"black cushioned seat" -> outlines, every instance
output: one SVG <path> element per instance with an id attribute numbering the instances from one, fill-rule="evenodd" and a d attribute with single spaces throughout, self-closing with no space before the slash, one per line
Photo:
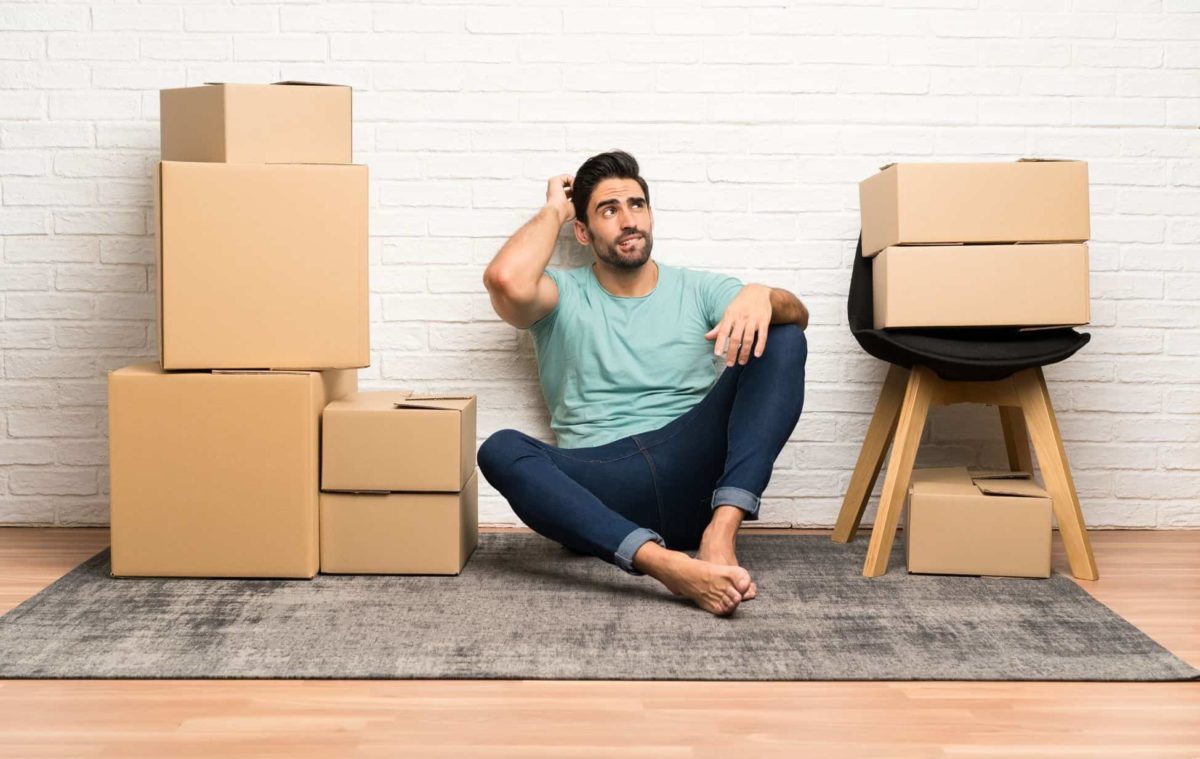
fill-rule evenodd
<path id="1" fill-rule="evenodd" d="M 1070 357 L 1090 340 L 1090 335 L 1067 328 L 1023 331 L 1013 328 L 873 329 L 872 259 L 863 257 L 860 236 L 852 268 L 852 276 L 848 300 L 848 318 L 852 334 L 867 353 L 882 360 L 908 368 L 916 364 L 926 366 L 945 380 L 982 381 L 1002 379 L 1024 369 L 1052 364 Z"/>

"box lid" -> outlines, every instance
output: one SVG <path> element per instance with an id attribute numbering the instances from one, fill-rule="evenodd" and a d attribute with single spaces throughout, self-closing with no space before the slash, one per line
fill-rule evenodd
<path id="1" fill-rule="evenodd" d="M 968 469 L 969 475 L 974 483 L 983 494 L 994 495 L 1006 495 L 1028 497 L 1048 497 L 1048 493 L 1033 479 L 1032 473 L 1023 471 L 991 470 L 975 469 Z"/>
<path id="2" fill-rule="evenodd" d="M 996 470 L 970 469 L 966 467 L 948 467 L 913 470 L 910 492 L 915 495 L 949 494 L 976 493 L 988 495 L 1045 498 L 1049 497 L 1047 492 L 1033 480 L 1031 473 Z"/>
<path id="3" fill-rule="evenodd" d="M 352 394 L 340 400 L 331 403 L 327 410 L 338 412 L 377 412 L 400 411 L 409 409 L 442 410 L 461 412 L 467 409 L 476 398 L 475 394 L 460 394 L 416 393 L 410 390 L 396 390 L 392 391 L 365 391 Z"/>
<path id="4" fill-rule="evenodd" d="M 1083 162 L 1078 159 L 1060 158 L 1028 157 L 1021 157 L 1015 160 L 1019 162 Z M 890 162 L 880 166 L 878 171 L 884 171 L 894 166 L 902 165 L 899 162 Z M 930 162 L 904 162 L 905 165 L 930 165 Z M 945 164 L 936 163 L 932 165 L 943 165 Z M 957 163 L 955 162 L 945 162 L 948 163 Z M 993 162 L 996 163 L 1005 163 L 1003 162 Z"/>
<path id="5" fill-rule="evenodd" d="M 344 87 L 350 87 L 346 85 L 334 83 L 318 82 L 295 80 L 283 80 L 269 83 L 265 86 L 280 85 L 313 86 Z M 219 86 L 227 85 L 240 86 L 264 86 L 260 83 L 246 83 L 213 81 L 204 81 L 202 85 Z"/>
<path id="6" fill-rule="evenodd" d="M 943 467 L 939 468 L 930 468 L 914 469 L 911 476 L 909 491 L 914 494 L 948 494 L 961 493 L 964 486 L 970 486 L 971 480 L 965 467 Z"/>
<path id="7" fill-rule="evenodd" d="M 393 407 L 397 409 L 416 408 L 464 411 L 476 397 L 472 394 L 418 394 L 414 393 L 401 400 L 394 402 Z"/>

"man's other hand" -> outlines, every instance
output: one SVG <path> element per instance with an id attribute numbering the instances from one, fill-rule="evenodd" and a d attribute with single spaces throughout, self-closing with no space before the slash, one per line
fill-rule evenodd
<path id="1" fill-rule="evenodd" d="M 715 340 L 714 355 L 725 353 L 727 366 L 732 366 L 735 361 L 743 365 L 749 360 L 750 350 L 757 334 L 758 342 L 755 348 L 755 356 L 760 358 L 764 350 L 772 315 L 771 288 L 761 284 L 746 284 L 727 307 L 720 322 L 704 336 L 707 340 Z"/>

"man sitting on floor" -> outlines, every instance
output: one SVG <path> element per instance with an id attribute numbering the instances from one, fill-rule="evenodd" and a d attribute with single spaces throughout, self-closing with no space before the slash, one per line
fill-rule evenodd
<path id="1" fill-rule="evenodd" d="M 775 461 L 799 419 L 803 403 L 808 311 L 795 295 L 781 289 L 652 261 L 653 219 L 648 188 L 634 157 L 618 150 L 589 158 L 576 173 L 549 180 L 546 206 L 507 241 L 484 272 L 484 282 L 501 319 L 534 335 L 541 388 L 559 446 L 552 446 L 517 430 L 503 429 L 488 437 L 477 454 L 481 471 L 528 527 L 568 548 L 599 557 L 635 575 L 649 575 L 714 614 L 726 615 L 757 594 L 757 587 L 735 556 L 736 532 L 743 519 L 755 520 Z M 564 271 L 547 269 L 561 225 L 574 219 L 575 240 L 593 250 L 595 263 Z M 718 376 L 716 365 L 724 354 L 726 367 Z M 698 548 L 695 559 L 682 551 Z"/>

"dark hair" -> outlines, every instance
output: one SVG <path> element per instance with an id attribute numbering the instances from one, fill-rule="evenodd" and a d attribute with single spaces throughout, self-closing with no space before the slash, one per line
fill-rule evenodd
<path id="1" fill-rule="evenodd" d="M 588 204 L 594 189 L 602 180 L 610 178 L 632 179 L 637 181 L 643 192 L 648 207 L 651 203 L 646 181 L 640 176 L 638 161 L 626 151 L 614 150 L 593 156 L 585 161 L 575 174 L 572 184 L 572 195 L 571 200 L 575 210 L 576 218 L 586 225 Z"/>

